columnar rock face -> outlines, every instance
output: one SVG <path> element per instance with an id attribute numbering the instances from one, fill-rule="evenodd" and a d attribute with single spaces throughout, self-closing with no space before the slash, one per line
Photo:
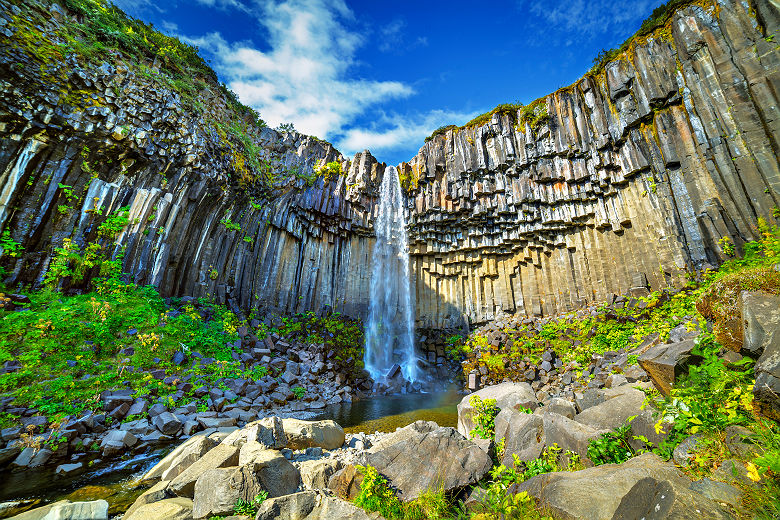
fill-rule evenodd
<path id="1" fill-rule="evenodd" d="M 685 270 L 719 263 L 725 257 L 717 241 L 726 236 L 737 246 L 756 237 L 757 216 L 768 217 L 780 200 L 780 115 L 777 86 L 780 82 L 780 54 L 777 42 L 763 38 L 778 28 L 778 9 L 763 0 L 751 11 L 747 3 L 728 0 L 709 7 L 694 6 L 678 11 L 669 27 L 636 44 L 594 76 L 587 76 L 545 98 L 549 120 L 534 131 L 528 124 L 517 126 L 509 116 L 494 115 L 488 125 L 450 131 L 429 141 L 404 169 L 422 182 L 410 202 L 410 243 L 417 282 L 418 318 L 434 327 L 464 320 L 479 322 L 491 319 L 500 311 L 539 314 L 571 309 L 585 302 L 648 285 L 657 288 L 684 281 Z"/>
<path id="2" fill-rule="evenodd" d="M 123 267 L 137 283 L 156 285 L 164 295 L 213 296 L 244 310 L 257 307 L 286 314 L 329 306 L 350 315 L 361 315 L 367 307 L 369 261 L 372 245 L 371 211 L 384 168 L 367 152 L 348 161 L 328 143 L 293 132 L 282 133 L 266 128 L 257 133 L 258 162 L 274 176 L 272 189 L 258 194 L 241 183 L 234 148 L 226 139 L 225 129 L 231 124 L 229 98 L 214 88 L 199 93 L 200 111 L 172 87 L 160 82 L 156 63 L 138 64 L 117 55 L 107 56 L 111 63 L 96 63 L 68 50 L 59 34 L 61 25 L 77 18 L 50 1 L 17 6 L 4 0 L 0 2 L 0 30 L 6 43 L 0 51 L 0 227 L 24 247 L 24 254 L 16 259 L 5 258 L 8 282 L 40 283 L 51 262 L 53 252 L 67 237 L 82 248 L 89 242 L 103 242 L 96 229 L 110 215 L 127 206 L 131 223 L 117 236 L 115 250 L 124 249 Z M 333 161 L 341 163 L 346 174 L 329 181 L 313 173 L 318 166 Z"/>
<path id="3" fill-rule="evenodd" d="M 718 240 L 727 236 L 737 247 L 756 236 L 755 221 L 780 203 L 780 123 L 777 86 L 780 82 L 780 53 L 777 42 L 765 39 L 780 26 L 777 10 L 764 0 L 754 4 L 723 0 L 714 7 L 707 2 L 680 10 L 669 26 L 638 42 L 603 70 L 545 98 L 549 118 L 542 126 L 516 125 L 514 117 L 496 115 L 486 124 L 432 138 L 401 171 L 420 180 L 407 199 L 410 243 L 418 326 L 436 329 L 486 321 L 503 312 L 538 314 L 569 309 L 615 292 L 681 283 L 687 270 L 717 264 L 725 257 Z M 7 282 L 39 283 L 66 237 L 81 247 L 97 241 L 123 252 L 123 268 L 137 283 L 157 285 L 164 295 L 211 295 L 237 309 L 287 313 L 330 308 L 355 317 L 366 315 L 377 191 L 385 168 L 366 151 L 348 161 L 328 143 L 293 132 L 258 131 L 258 161 L 273 174 L 272 186 L 259 195 L 241 182 L 233 150 L 218 124 L 230 104 L 224 95 L 202 93 L 197 105 L 155 78 L 156 62 L 140 67 L 115 54 L 98 63 L 59 51 L 58 26 L 73 15 L 49 2 L 17 4 L 0 0 L 0 31 L 8 43 L 0 48 L 0 227 L 25 248 L 18 258 L 3 257 Z M 113 241 L 99 235 L 99 226 L 122 207 L 129 207 L 129 223 Z M 345 173 L 332 179 L 311 176 L 319 164 L 340 161 Z M 36 45 L 35 31 L 42 31 L 55 46 Z"/>

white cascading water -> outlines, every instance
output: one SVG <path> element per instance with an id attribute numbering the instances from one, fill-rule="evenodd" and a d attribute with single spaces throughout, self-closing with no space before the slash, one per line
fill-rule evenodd
<path id="1" fill-rule="evenodd" d="M 374 380 L 379 380 L 386 375 L 395 363 L 399 363 L 404 379 L 413 382 L 419 377 L 414 346 L 414 319 L 410 287 L 408 244 L 403 204 L 403 196 L 397 171 L 393 166 L 387 166 L 381 186 L 378 215 L 374 226 L 376 241 L 372 259 L 370 290 L 369 316 L 366 328 L 365 367 Z"/>

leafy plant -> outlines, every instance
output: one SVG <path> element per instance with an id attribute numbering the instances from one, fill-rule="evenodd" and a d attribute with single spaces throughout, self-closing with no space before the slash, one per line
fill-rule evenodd
<path id="1" fill-rule="evenodd" d="M 626 461 L 633 457 L 637 454 L 630 443 L 632 436 L 632 432 L 630 424 L 626 424 L 617 428 L 614 431 L 602 434 L 600 437 L 592 439 L 589 444 L 587 451 L 587 455 L 595 465 L 608 464 L 618 464 Z"/>
<path id="2" fill-rule="evenodd" d="M 475 426 L 470 433 L 471 437 L 478 437 L 484 439 L 492 439 L 495 434 L 495 419 L 500 410 L 496 405 L 496 399 L 482 399 L 476 394 L 469 397 L 469 404 L 473 407 L 472 420 Z"/>
<path id="3" fill-rule="evenodd" d="M 262 491 L 250 501 L 245 501 L 240 498 L 237 501 L 234 508 L 234 515 L 245 515 L 254 517 L 256 515 L 259 508 L 268 497 L 268 492 Z"/>
<path id="4" fill-rule="evenodd" d="M 297 386 L 292 388 L 292 393 L 294 394 L 295 398 L 299 400 L 304 398 L 303 397 L 305 396 L 306 392 L 305 388 L 301 387 L 302 386 Z"/>
<path id="5" fill-rule="evenodd" d="M 743 425 L 751 421 L 753 393 L 752 362 L 748 357 L 728 367 L 717 355 L 719 347 L 710 333 L 703 333 L 696 340 L 697 346 L 692 353 L 702 357 L 703 361 L 698 366 L 690 366 L 688 376 L 675 384 L 668 399 L 655 398 L 654 403 L 659 412 L 659 428 L 662 422 L 672 423 L 668 438 L 658 448 L 661 454 L 669 457 L 673 448 L 683 439 L 689 435 L 702 432 L 721 431 L 731 425 Z"/>
<path id="6" fill-rule="evenodd" d="M 20 255 L 22 250 L 24 249 L 19 242 L 17 242 L 10 237 L 10 232 L 5 230 L 0 237 L 0 250 L 2 250 L 0 256 L 8 256 L 12 258 L 16 258 Z"/>
<path id="7" fill-rule="evenodd" d="M 236 231 L 240 231 L 241 229 L 240 225 L 238 223 L 234 223 L 227 217 L 221 220 L 220 219 L 220 223 L 225 226 L 226 229 Z"/>

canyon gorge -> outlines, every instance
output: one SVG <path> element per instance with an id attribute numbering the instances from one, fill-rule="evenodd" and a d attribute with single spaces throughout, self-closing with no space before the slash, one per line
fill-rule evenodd
<path id="1" fill-rule="evenodd" d="M 487 322 L 503 312 L 541 316 L 568 310 L 621 293 L 681 285 L 689 272 L 717 265 L 725 258 L 724 243 L 738 247 L 757 237 L 756 218 L 769 215 L 780 202 L 778 83 L 780 79 L 778 44 L 766 36 L 778 29 L 778 11 L 770 4 L 725 1 L 690 5 L 676 12 L 669 25 L 631 43 L 617 59 L 535 103 L 537 119 L 525 122 L 516 113 L 498 110 L 478 124 L 447 130 L 427 141 L 415 157 L 397 167 L 405 182 L 412 290 L 418 329 L 454 329 Z M 328 143 L 296 132 L 279 132 L 244 120 L 241 125 L 255 141 L 252 161 L 247 160 L 229 129 L 236 110 L 227 95 L 203 79 L 196 97 L 187 97 L 165 82 L 158 63 L 137 64 L 120 56 L 109 62 L 61 52 L 58 29 L 72 14 L 55 5 L 47 15 L 4 2 L 2 33 L 15 44 L 1 48 L 0 109 L 0 226 L 25 248 L 19 257 L 5 260 L 9 283 L 41 284 L 54 252 L 67 238 L 80 247 L 95 239 L 100 222 L 125 207 L 130 220 L 112 246 L 133 282 L 157 286 L 164 296 L 211 296 L 236 310 L 280 313 L 339 311 L 347 316 L 366 317 L 379 188 L 386 166 L 367 151 L 346 159 Z M 318 168 L 335 161 L 341 166 L 336 176 L 315 175 Z M 265 177 L 262 188 L 241 177 Z"/>

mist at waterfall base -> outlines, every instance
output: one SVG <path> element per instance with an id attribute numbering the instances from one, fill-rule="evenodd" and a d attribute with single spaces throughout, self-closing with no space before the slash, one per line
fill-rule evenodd
<path id="1" fill-rule="evenodd" d="M 419 391 L 426 379 L 424 371 L 424 361 L 416 355 L 414 332 L 414 308 L 411 294 L 408 243 L 404 210 L 404 199 L 397 170 L 389 165 L 385 171 L 380 189 L 378 214 L 374 226 L 376 241 L 371 262 L 369 313 L 367 322 L 364 364 L 375 383 L 375 387 L 393 387 L 399 390 L 410 390 Z"/>

